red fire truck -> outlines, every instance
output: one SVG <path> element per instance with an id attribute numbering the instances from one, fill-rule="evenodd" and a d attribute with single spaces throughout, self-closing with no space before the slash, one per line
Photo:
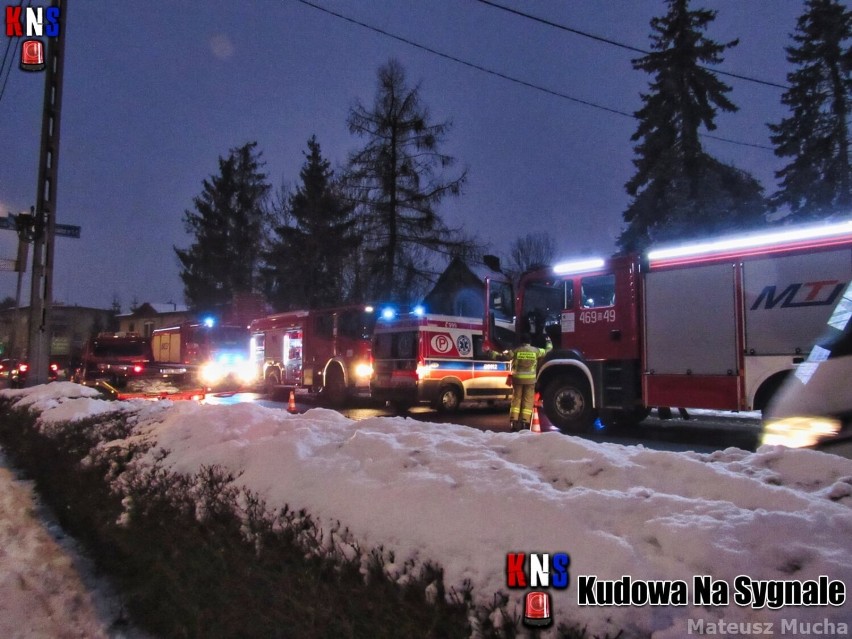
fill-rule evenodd
<path id="1" fill-rule="evenodd" d="M 290 311 L 254 320 L 250 326 L 252 359 L 259 378 L 264 381 L 267 392 L 274 393 L 279 390 L 300 388 L 322 393 L 331 405 L 342 405 L 349 397 L 369 395 L 369 383 L 372 370 L 370 356 L 371 340 L 376 316 L 371 306 L 359 305 L 331 309 Z"/>
<path id="2" fill-rule="evenodd" d="M 159 363 L 185 366 L 189 375 L 208 388 L 237 387 L 248 385 L 254 381 L 254 371 L 249 358 L 249 332 L 246 327 L 222 325 L 210 320 L 199 323 L 187 322 L 175 326 L 156 329 L 152 332 L 151 343 L 154 360 Z"/>
<path id="3" fill-rule="evenodd" d="M 604 422 L 627 424 L 640 422 L 652 407 L 685 407 L 739 411 L 762 410 L 787 375 L 805 357 L 820 336 L 836 302 L 852 278 L 852 221 L 807 227 L 787 227 L 765 234 L 724 238 L 699 244 L 652 251 L 645 256 L 621 256 L 608 259 L 585 259 L 531 272 L 521 279 L 517 300 L 518 332 L 527 330 L 540 341 L 549 333 L 555 347 L 540 366 L 537 387 L 542 393 L 544 412 L 551 422 L 566 432 L 587 429 L 599 414 Z"/>

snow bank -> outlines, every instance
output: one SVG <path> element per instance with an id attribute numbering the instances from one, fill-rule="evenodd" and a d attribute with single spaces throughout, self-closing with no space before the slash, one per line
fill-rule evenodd
<path id="1" fill-rule="evenodd" d="M 218 464 L 240 474 L 238 482 L 262 496 L 270 507 L 305 508 L 316 520 L 330 528 L 336 520 L 348 527 L 363 548 L 381 545 L 395 552 L 398 565 L 408 559 L 435 561 L 444 567 L 446 586 L 459 588 L 468 580 L 483 602 L 506 587 L 506 552 L 567 552 L 571 559 L 570 588 L 550 591 L 555 622 L 576 622 L 596 634 L 636 631 L 659 639 L 681 637 L 699 624 L 728 623 L 773 623 L 810 622 L 850 623 L 850 607 L 845 597 L 841 606 L 763 608 L 735 605 L 695 605 L 691 595 L 686 605 L 651 606 L 579 605 L 579 576 L 593 576 L 600 580 L 683 580 L 692 589 L 694 576 L 706 575 L 733 588 L 737 576 L 779 582 L 820 578 L 852 584 L 852 461 L 814 451 L 764 447 L 754 453 L 733 449 L 710 454 L 661 452 L 593 442 L 557 434 L 483 432 L 463 426 L 424 423 L 405 418 L 374 418 L 356 422 L 323 408 L 297 415 L 249 404 L 214 406 L 185 402 L 134 402 L 123 407 L 136 420 L 135 437 L 145 438 L 168 452 L 164 463 L 177 472 L 194 473 L 203 465 Z M 16 391 L 17 400 L 41 412 L 44 423 L 95 415 L 105 410 L 101 400 L 81 395 L 78 386 L 56 384 L 52 393 Z M 509 593 L 519 603 L 526 590 Z M 151 463 L 157 451 L 153 450 L 140 463 Z"/>

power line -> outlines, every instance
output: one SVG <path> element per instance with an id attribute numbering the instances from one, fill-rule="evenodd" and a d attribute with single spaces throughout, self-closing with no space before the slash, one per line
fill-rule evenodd
<path id="1" fill-rule="evenodd" d="M 475 0 L 485 5 L 553 27 L 576 35 L 645 55 L 651 54 L 649 51 L 607 38 L 583 31 L 505 6 L 489 0 Z M 699 65 L 701 68 L 716 74 L 735 78 L 763 85 L 788 90 L 789 86 L 744 75 Z"/>
<path id="2" fill-rule="evenodd" d="M 635 114 L 616 109 L 585 100 L 514 77 L 462 59 L 389 32 L 385 30 L 352 18 L 306 0 L 296 0 L 302 4 L 342 20 L 443 58 L 520 85 L 535 90 L 593 108 L 636 120 Z M 701 134 L 702 136 L 732 144 L 762 149 L 771 151 L 773 147 L 751 143 L 744 142 L 707 134 Z"/>
<path id="3" fill-rule="evenodd" d="M 588 101 L 537 85 L 532 83 L 488 68 L 462 59 L 421 44 L 336 12 L 306 0 L 297 0 L 303 4 L 326 13 L 340 19 L 354 24 L 438 56 L 500 78 L 558 97 L 591 107 L 626 117 L 633 118 L 633 114 Z"/>
<path id="4" fill-rule="evenodd" d="M 0 88 L 0 101 L 1 101 L 6 88 L 6 84 L 11 73 L 12 66 L 14 66 L 16 48 L 13 52 L 12 50 L 11 63 Z M 2 61 L 0 64 L 0 77 L 4 76 L 3 75 L 12 42 L 15 38 L 13 37 L 9 37 Z"/>

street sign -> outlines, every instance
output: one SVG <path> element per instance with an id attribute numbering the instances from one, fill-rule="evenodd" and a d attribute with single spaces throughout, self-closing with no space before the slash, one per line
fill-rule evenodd
<path id="1" fill-rule="evenodd" d="M 58 236 L 80 239 L 81 230 L 80 226 L 64 224 L 55 224 L 55 235 Z M 7 217 L 0 217 L 0 230 L 17 230 L 17 220 L 18 216 L 10 213 Z"/>
<path id="2" fill-rule="evenodd" d="M 55 235 L 58 236 L 74 238 L 79 238 L 81 231 L 81 227 L 79 226 L 63 224 L 55 224 Z"/>

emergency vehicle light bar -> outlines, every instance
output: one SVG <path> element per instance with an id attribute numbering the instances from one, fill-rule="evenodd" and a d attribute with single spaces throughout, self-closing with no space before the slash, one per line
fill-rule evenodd
<path id="1" fill-rule="evenodd" d="M 579 273 L 597 270 L 601 268 L 605 265 L 605 260 L 601 258 L 591 258 L 589 259 L 577 260 L 573 261 L 558 263 L 553 268 L 554 273 L 558 275 L 563 275 L 575 273 Z"/>
<path id="2" fill-rule="evenodd" d="M 852 220 L 840 223 L 807 227 L 798 227 L 766 233 L 732 237 L 712 241 L 654 250 L 648 252 L 648 259 L 653 262 L 671 261 L 686 258 L 692 258 L 743 250 L 764 248 L 787 244 L 797 244 L 811 240 L 828 240 L 834 237 L 852 233 Z"/>

